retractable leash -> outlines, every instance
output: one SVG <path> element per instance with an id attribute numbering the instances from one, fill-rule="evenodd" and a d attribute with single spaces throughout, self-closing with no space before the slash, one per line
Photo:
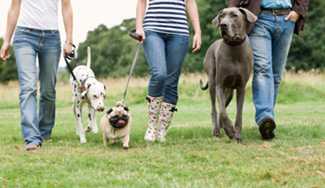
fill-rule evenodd
<path id="1" fill-rule="evenodd" d="M 77 81 L 75 74 L 74 76 L 73 70 L 69 62 L 70 61 L 74 58 L 75 58 L 75 50 L 76 46 L 73 44 L 72 43 L 73 48 L 71 53 L 69 54 L 65 54 L 64 57 L 65 62 L 70 73 L 71 74 L 74 81 L 77 82 L 78 86 L 80 86 L 80 84 L 78 80 Z"/>
<path id="2" fill-rule="evenodd" d="M 131 67 L 130 68 L 128 78 L 124 92 L 122 102 L 124 104 L 126 104 L 128 88 L 129 87 L 129 83 L 131 79 L 135 66 L 136 65 L 139 54 L 140 48 L 141 48 L 141 44 L 140 41 L 142 41 L 142 36 L 138 35 L 135 30 L 133 30 L 129 32 L 129 36 L 134 39 L 138 41 L 139 43 L 137 45 L 136 50 Z"/>

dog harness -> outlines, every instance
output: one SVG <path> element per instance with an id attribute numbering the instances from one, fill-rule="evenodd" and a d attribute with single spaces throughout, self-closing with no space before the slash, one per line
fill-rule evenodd
<path id="1" fill-rule="evenodd" d="M 189 36 L 189 30 L 187 18 L 186 13 L 186 5 L 185 0 L 150 0 L 148 8 L 144 20 L 144 31 L 152 31 L 165 33 L 172 34 L 184 35 Z"/>

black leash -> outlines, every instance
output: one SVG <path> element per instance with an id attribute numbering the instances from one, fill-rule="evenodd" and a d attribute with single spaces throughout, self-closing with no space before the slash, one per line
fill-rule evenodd
<path id="1" fill-rule="evenodd" d="M 69 62 L 70 61 L 75 58 L 75 50 L 76 46 L 73 44 L 72 43 L 73 48 L 72 52 L 69 54 L 65 54 L 64 57 L 65 62 L 69 71 L 72 76 L 74 81 L 78 83 L 79 86 L 80 84 L 77 79 Z"/>
<path id="2" fill-rule="evenodd" d="M 133 31 L 129 32 L 129 36 L 134 39 L 138 41 L 139 43 L 137 45 L 136 50 L 131 67 L 130 68 L 128 78 L 124 92 L 123 97 L 122 103 L 125 104 L 125 103 L 127 99 L 127 95 L 129 84 L 130 81 L 136 64 L 138 59 L 139 53 L 141 48 L 141 44 L 140 41 L 142 41 L 142 36 L 138 35 L 135 30 L 131 30 Z"/>

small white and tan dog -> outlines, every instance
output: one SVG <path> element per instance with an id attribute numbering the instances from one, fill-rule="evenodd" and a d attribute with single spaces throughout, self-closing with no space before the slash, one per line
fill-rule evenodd
<path id="1" fill-rule="evenodd" d="M 72 87 L 73 97 L 73 109 L 76 120 L 76 133 L 80 138 L 80 143 L 85 143 L 87 142 L 85 134 L 86 131 L 90 131 L 94 133 L 98 133 L 98 127 L 96 123 L 95 111 L 104 112 L 104 101 L 106 94 L 106 88 L 104 84 L 96 80 L 94 72 L 91 69 L 91 50 L 89 46 L 87 50 L 88 52 L 87 65 L 80 65 L 74 68 L 73 72 L 77 80 L 76 82 L 71 75 L 70 79 Z M 85 130 L 83 127 L 82 122 L 82 106 L 87 102 L 89 111 L 88 118 L 89 121 L 88 126 Z"/>
<path id="2" fill-rule="evenodd" d="M 108 110 L 106 114 L 102 117 L 100 124 L 102 130 L 103 138 L 103 143 L 106 147 L 108 142 L 114 143 L 120 140 L 122 141 L 124 150 L 129 148 L 130 132 L 132 124 L 132 119 L 131 114 L 127 106 L 126 106 L 121 102 L 117 102 L 115 106 Z"/>

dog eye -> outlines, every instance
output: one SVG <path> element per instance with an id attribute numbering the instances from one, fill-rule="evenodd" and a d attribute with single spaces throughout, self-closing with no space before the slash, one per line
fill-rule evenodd
<path id="1" fill-rule="evenodd" d="M 93 96 L 96 100 L 98 98 L 97 95 L 93 95 Z"/>
<path id="2" fill-rule="evenodd" d="M 125 112 L 126 111 L 129 111 L 129 108 L 128 107 L 124 107 Z"/>
<path id="3" fill-rule="evenodd" d="M 231 17 L 236 18 L 240 15 L 234 14 L 230 14 Z"/>
<path id="4" fill-rule="evenodd" d="M 109 114 L 113 111 L 112 107 L 111 109 L 110 109 L 105 113 Z"/>

